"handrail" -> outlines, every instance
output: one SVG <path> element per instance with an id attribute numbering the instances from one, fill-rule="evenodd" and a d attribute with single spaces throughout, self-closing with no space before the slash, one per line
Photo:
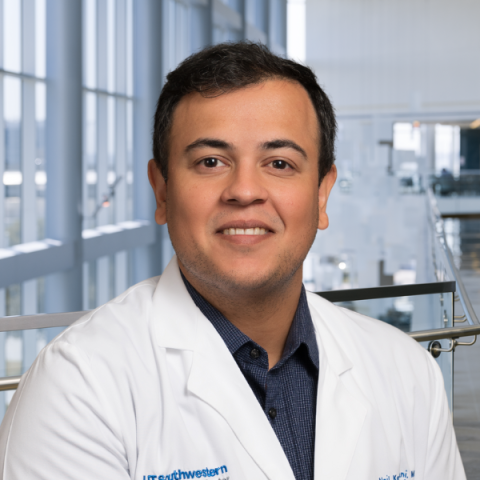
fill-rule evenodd
<path id="1" fill-rule="evenodd" d="M 355 289 L 315 292 L 318 295 L 332 302 L 342 302 L 383 298 L 410 296 L 443 293 L 454 293 L 456 289 L 455 281 L 437 282 L 420 284 L 400 285 Z M 90 311 L 78 311 L 76 312 L 71 312 L 17 316 L 0 317 L 0 332 L 59 327 L 65 327 L 69 326 L 77 320 L 88 313 Z"/>
<path id="2" fill-rule="evenodd" d="M 456 285 L 455 281 L 447 281 L 443 282 L 437 282 L 416 284 L 398 285 L 353 289 L 314 292 L 318 295 L 332 302 L 344 302 L 384 298 L 411 296 L 444 293 L 452 293 L 456 292 Z"/>
<path id="3" fill-rule="evenodd" d="M 89 311 L 80 311 L 76 312 L 70 312 L 47 314 L 42 314 L 18 316 L 9 316 L 0 318 L 0 332 L 22 330 L 37 329 L 57 327 L 67 327 L 86 314 Z"/>
<path id="4" fill-rule="evenodd" d="M 0 391 L 13 390 L 17 388 L 20 382 L 21 378 L 21 376 L 13 376 L 11 377 L 6 377 L 0 378 Z"/>
<path id="5" fill-rule="evenodd" d="M 410 337 L 419 342 L 431 341 L 445 339 L 455 339 L 463 337 L 467 337 L 476 335 L 480 335 L 480 325 L 472 325 L 474 326 L 462 327 L 453 327 L 436 329 L 419 331 L 409 332 L 407 333 Z"/>

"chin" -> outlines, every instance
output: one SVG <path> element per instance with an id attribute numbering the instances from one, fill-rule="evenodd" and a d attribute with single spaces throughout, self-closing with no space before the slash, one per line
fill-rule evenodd
<path id="1" fill-rule="evenodd" d="M 284 253 L 276 255 L 272 258 L 265 257 L 261 259 L 257 258 L 227 258 L 223 255 L 213 256 L 206 255 L 202 250 L 191 251 L 193 249 L 176 249 L 178 259 L 183 266 L 199 283 L 204 285 L 208 288 L 224 294 L 236 296 L 240 294 L 247 295 L 256 294 L 267 295 L 274 291 L 280 290 L 289 285 L 292 280 L 301 269 L 304 256 L 298 252 L 294 255 Z"/>
<path id="2" fill-rule="evenodd" d="M 263 290 L 269 286 L 275 276 L 270 273 L 272 272 L 260 272 L 256 269 L 255 271 L 233 272 L 232 271 L 224 272 L 220 275 L 221 281 L 224 285 L 237 290 Z"/>
<path id="3" fill-rule="evenodd" d="M 272 291 L 280 289 L 291 281 L 302 262 L 298 265 L 277 264 L 275 265 L 239 265 L 239 268 L 235 268 L 226 270 L 221 268 L 217 269 L 215 276 L 210 271 L 209 280 L 215 282 L 215 287 L 224 290 L 229 290 L 233 293 L 237 294 L 241 292 L 248 295 L 249 294 L 261 293 L 262 295 L 267 294 Z"/>

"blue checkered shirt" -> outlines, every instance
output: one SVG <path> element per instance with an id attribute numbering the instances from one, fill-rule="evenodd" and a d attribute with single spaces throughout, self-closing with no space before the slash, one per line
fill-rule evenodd
<path id="1" fill-rule="evenodd" d="M 186 287 L 195 304 L 212 324 L 224 341 L 246 379 L 277 436 L 297 480 L 314 480 L 314 456 L 316 405 L 319 365 L 319 354 L 313 325 L 306 297 L 305 289 L 303 288 L 293 322 L 288 335 L 281 360 L 269 371 L 267 352 L 233 325 L 214 307 L 204 299 L 182 275 Z"/>

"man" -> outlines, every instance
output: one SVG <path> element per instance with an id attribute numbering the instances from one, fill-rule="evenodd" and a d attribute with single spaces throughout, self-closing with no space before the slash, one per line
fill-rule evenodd
<path id="1" fill-rule="evenodd" d="M 194 55 L 169 74 L 158 103 L 153 140 L 155 159 L 149 163 L 149 177 L 157 200 L 156 222 L 167 225 L 176 254 L 162 276 L 140 283 L 112 301 L 85 316 L 46 347 L 21 382 L 0 431 L 4 479 L 121 479 L 166 480 L 208 477 L 233 480 L 282 479 L 465 479 L 456 443 L 440 371 L 431 356 L 406 335 L 384 323 L 339 308 L 303 289 L 302 264 L 318 229 L 328 228 L 327 199 L 337 177 L 334 162 L 335 117 L 330 103 L 309 68 L 275 56 L 261 45 L 241 43 L 215 46 Z"/>

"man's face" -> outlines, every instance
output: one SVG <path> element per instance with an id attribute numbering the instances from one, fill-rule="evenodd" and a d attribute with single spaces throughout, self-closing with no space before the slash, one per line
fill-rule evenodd
<path id="1" fill-rule="evenodd" d="M 335 179 L 335 168 L 329 173 L 319 189 L 318 182 L 319 135 L 316 114 L 306 91 L 296 83 L 279 80 L 273 80 L 207 99 L 196 93 L 184 97 L 175 110 L 170 137 L 168 183 L 164 183 L 163 178 L 152 161 L 149 168 L 149 176 L 157 198 L 157 223 L 167 223 L 171 239 L 182 269 L 189 280 L 216 288 L 253 291 L 275 288 L 301 275 L 301 265 L 315 237 L 317 228 L 327 228 L 328 222 L 325 211 L 327 198 Z"/>

